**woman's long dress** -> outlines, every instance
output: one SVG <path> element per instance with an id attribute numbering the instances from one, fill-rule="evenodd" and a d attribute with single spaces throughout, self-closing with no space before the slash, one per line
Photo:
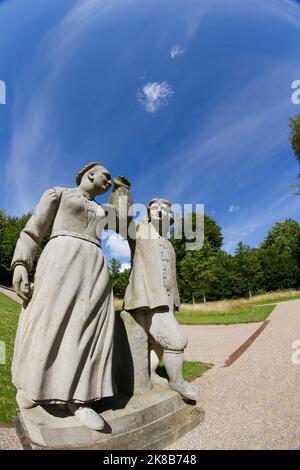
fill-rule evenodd
<path id="1" fill-rule="evenodd" d="M 17 331 L 12 370 L 13 382 L 17 388 L 22 389 L 28 397 L 36 401 L 50 400 L 60 402 L 68 401 L 87 402 L 115 394 L 112 375 L 112 362 L 114 323 L 114 305 L 110 273 L 99 243 L 105 212 L 99 204 L 85 196 L 76 188 L 52 188 L 43 195 L 32 216 L 19 238 L 11 265 L 23 264 L 31 271 L 40 242 L 47 231 L 52 228 L 52 235 L 41 255 L 38 262 L 35 275 L 33 295 L 29 303 L 23 306 Z"/>

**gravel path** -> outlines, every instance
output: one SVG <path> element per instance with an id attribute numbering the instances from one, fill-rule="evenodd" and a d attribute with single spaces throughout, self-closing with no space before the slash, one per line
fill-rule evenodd
<path id="1" fill-rule="evenodd" d="M 189 341 L 187 349 L 185 351 L 185 359 L 192 361 L 200 360 L 204 362 L 211 363 L 215 365 L 223 366 L 227 358 L 247 339 L 258 329 L 261 323 L 249 323 L 247 324 L 217 325 L 183 325 L 184 328 L 188 335 Z"/>
<path id="2" fill-rule="evenodd" d="M 15 432 L 14 428 L 4 428 L 0 427 L 0 450 L 22 450 L 21 446 L 18 439 L 16 432 Z"/>
<path id="3" fill-rule="evenodd" d="M 199 403 L 204 409 L 206 414 L 204 422 L 170 447 L 169 449 L 295 449 L 300 448 L 300 365 L 292 365 L 292 342 L 300 338 L 300 300 L 281 304 L 276 307 L 269 318 L 270 322 L 261 334 L 244 354 L 233 364 L 226 368 L 218 366 L 213 368 L 197 381 L 201 388 L 201 398 Z"/>

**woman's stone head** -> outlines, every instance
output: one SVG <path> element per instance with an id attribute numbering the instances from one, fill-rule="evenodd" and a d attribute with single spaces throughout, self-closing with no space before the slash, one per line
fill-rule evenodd
<path id="1" fill-rule="evenodd" d="M 100 195 L 105 193 L 110 187 L 112 183 L 111 175 L 107 169 L 98 162 L 92 162 L 87 165 L 81 169 L 78 173 L 76 177 L 76 184 L 87 189 L 91 189 L 95 195 Z"/>

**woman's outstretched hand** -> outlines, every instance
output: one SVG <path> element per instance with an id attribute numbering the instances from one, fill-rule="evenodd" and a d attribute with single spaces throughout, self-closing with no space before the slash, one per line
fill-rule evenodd
<path id="1" fill-rule="evenodd" d="M 127 177 L 123 176 L 117 176 L 113 181 L 113 191 L 114 191 L 120 187 L 128 189 L 130 189 L 131 183 Z"/>
<path id="2" fill-rule="evenodd" d="M 30 299 L 32 294 L 32 290 L 30 285 L 28 273 L 26 267 L 23 265 L 18 265 L 14 268 L 13 281 L 13 286 L 17 295 L 21 298 L 27 303 Z"/>

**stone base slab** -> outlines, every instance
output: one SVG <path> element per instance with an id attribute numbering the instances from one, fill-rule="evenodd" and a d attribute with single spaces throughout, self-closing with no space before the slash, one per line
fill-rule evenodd
<path id="1" fill-rule="evenodd" d="M 178 394 L 165 387 L 157 387 L 152 390 L 131 397 L 124 395 L 102 400 L 96 409 L 105 420 L 107 426 L 100 432 L 91 430 L 81 425 L 75 416 L 68 415 L 64 409 L 59 410 L 50 406 L 46 408 L 39 406 L 28 410 L 18 411 L 14 422 L 22 446 L 26 449 L 59 449 L 132 450 L 145 449 L 150 450 L 163 449 L 190 431 L 204 419 L 204 413 L 197 405 L 184 402 Z"/>

